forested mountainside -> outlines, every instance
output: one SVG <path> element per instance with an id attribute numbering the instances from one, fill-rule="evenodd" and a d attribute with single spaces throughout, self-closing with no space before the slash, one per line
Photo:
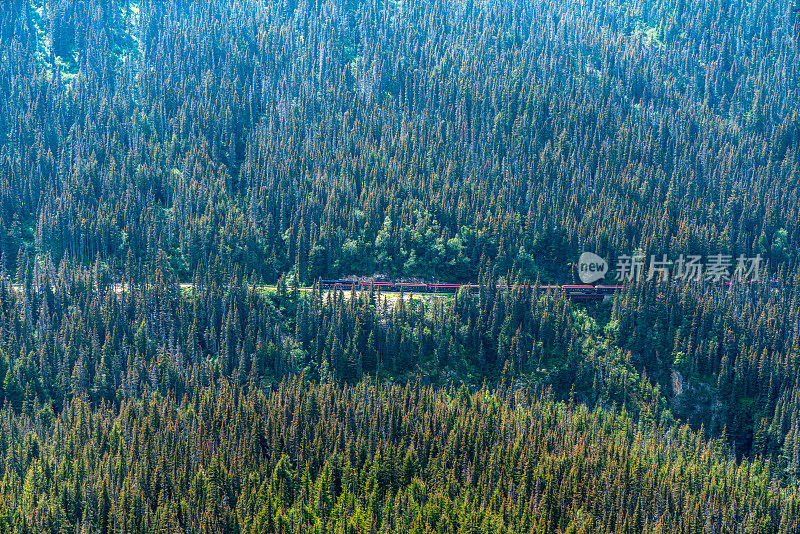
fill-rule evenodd
<path id="1" fill-rule="evenodd" d="M 200 264 L 233 262 L 271 282 L 294 266 L 303 282 L 326 276 L 383 272 L 463 281 L 476 278 L 481 266 L 552 275 L 582 247 L 601 253 L 717 253 L 762 252 L 778 267 L 796 264 L 800 236 L 798 91 L 800 87 L 797 6 L 788 1 L 724 1 L 592 2 L 586 1 L 426 2 L 100 1 L 9 0 L 2 6 L 0 202 L 5 259 L 13 271 L 20 246 L 49 252 L 54 260 L 123 262 L 129 249 L 136 258 L 152 258 L 160 248 L 184 278 Z"/>
<path id="2" fill-rule="evenodd" d="M 151 0 L 6 0 L 0 4 L 0 465 L 0 532 L 686 532 L 792 533 L 798 530 L 800 469 L 800 5 L 796 0 L 605 2 L 582 0 L 445 1 Z M 768 283 L 628 282 L 605 302 L 578 302 L 542 285 L 574 282 L 573 264 L 583 250 L 611 259 L 622 254 L 762 256 Z M 474 283 L 452 295 L 416 296 L 322 289 L 318 280 L 354 276 Z"/>
<path id="3" fill-rule="evenodd" d="M 85 400 L 72 400 L 48 429 L 24 435 L 27 429 L 41 428 L 41 423 L 25 416 L 15 421 L 3 410 L 2 444 L 24 440 L 20 452 L 4 455 L 4 485 L 16 489 L 18 498 L 3 503 L 3 512 L 31 531 L 54 532 L 71 523 L 88 532 L 171 532 L 184 529 L 195 532 L 457 532 L 480 533 L 531 532 L 660 532 L 795 532 L 799 523 L 797 499 L 769 482 L 776 467 L 768 459 L 738 464 L 724 452 L 725 445 L 689 431 L 652 426 L 644 433 L 627 415 L 555 403 L 548 396 L 479 392 L 374 386 L 365 382 L 356 387 L 304 386 L 294 380 L 267 396 L 257 389 L 242 389 L 223 381 L 219 386 L 204 388 L 179 403 L 172 397 L 124 402 L 118 412 L 94 408 Z"/>

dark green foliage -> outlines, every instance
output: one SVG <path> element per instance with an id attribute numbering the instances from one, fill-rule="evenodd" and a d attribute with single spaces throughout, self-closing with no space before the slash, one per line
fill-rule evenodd
<path id="1" fill-rule="evenodd" d="M 579 2 L 573 0 L 449 1 L 8 0 L 0 6 L 0 532 L 796 532 L 800 467 L 800 260 L 800 116 L 797 0 L 682 0 Z M 568 266 L 583 249 L 609 256 L 640 248 L 648 254 L 762 254 L 778 287 L 648 284 L 627 288 L 609 303 L 582 305 L 536 289 L 536 280 L 572 281 Z M 477 282 L 481 289 L 444 298 L 414 299 L 301 289 L 322 277 L 376 275 Z"/>
<path id="2" fill-rule="evenodd" d="M 307 3 L 201 2 L 41 0 L 42 17 L 31 2 L 5 2 L 0 12 L 0 92 L 0 248 L 12 270 L 21 245 L 51 252 L 55 265 L 65 257 L 88 264 L 99 257 L 113 266 L 165 252 L 170 270 L 187 282 L 198 265 L 235 264 L 271 283 L 292 268 L 304 283 L 322 276 L 383 273 L 473 281 L 483 268 L 498 274 L 520 270 L 527 279 L 564 277 L 563 265 L 585 248 L 619 255 L 640 247 L 648 253 L 763 253 L 775 270 L 797 266 L 800 123 L 795 87 L 800 86 L 800 61 L 789 17 L 792 0 L 713 2 L 663 0 L 635 6 L 626 2 L 595 2 L 588 6 L 569 0 L 452 3 L 442 0 L 405 4 L 398 2 Z"/>

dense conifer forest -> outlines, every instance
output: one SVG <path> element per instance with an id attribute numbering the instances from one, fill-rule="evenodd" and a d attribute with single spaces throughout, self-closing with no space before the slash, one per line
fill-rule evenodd
<path id="1" fill-rule="evenodd" d="M 290 532 L 791 533 L 800 529 L 800 5 L 796 0 L 458 0 L 3 0 L 0 11 L 0 533 Z M 761 256 L 766 279 L 750 284 L 650 280 L 627 284 L 604 302 L 578 302 L 542 285 L 576 283 L 574 263 L 583 250 L 608 258 L 624 254 Z M 449 296 L 325 290 L 319 280 L 346 277 L 472 283 Z"/>

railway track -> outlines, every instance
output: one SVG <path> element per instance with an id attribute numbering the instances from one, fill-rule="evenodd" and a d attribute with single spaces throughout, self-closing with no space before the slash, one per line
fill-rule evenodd
<path id="1" fill-rule="evenodd" d="M 369 280 L 365 281 L 339 279 L 341 280 L 320 280 L 320 289 L 326 291 L 341 290 L 345 291 L 356 290 L 368 290 L 373 287 L 384 293 L 429 294 L 455 294 L 459 289 L 464 288 L 468 291 L 475 292 L 479 291 L 480 286 L 475 284 L 426 283 L 418 282 L 394 282 Z M 540 291 L 560 292 L 572 300 L 579 301 L 598 301 L 606 299 L 624 287 L 620 285 L 570 285 L 543 285 L 535 286 Z M 120 294 L 129 290 L 127 286 L 120 283 L 110 284 L 111 291 Z M 774 289 L 778 289 L 782 286 L 778 280 L 770 280 L 766 282 Z M 15 284 L 8 284 L 8 288 L 14 292 L 22 292 L 22 286 Z M 193 283 L 181 283 L 177 286 L 182 290 L 192 290 Z M 509 285 L 497 284 L 496 289 L 508 289 Z M 312 291 L 314 287 L 300 287 L 300 291 Z M 274 285 L 260 286 L 263 289 L 276 289 Z M 730 286 L 732 282 L 724 282 L 724 286 Z"/>
<path id="2" fill-rule="evenodd" d="M 475 292 L 479 290 L 480 286 L 476 284 L 421 283 L 403 282 L 343 280 L 320 280 L 320 290 L 333 290 L 337 289 L 346 290 L 356 289 L 357 290 L 374 288 L 384 292 L 425 293 L 455 293 L 462 288 Z M 573 300 L 602 300 L 619 290 L 624 286 L 616 285 L 540 285 L 538 290 L 545 291 L 561 292 Z M 497 289 L 507 289 L 508 285 L 497 285 Z"/>

